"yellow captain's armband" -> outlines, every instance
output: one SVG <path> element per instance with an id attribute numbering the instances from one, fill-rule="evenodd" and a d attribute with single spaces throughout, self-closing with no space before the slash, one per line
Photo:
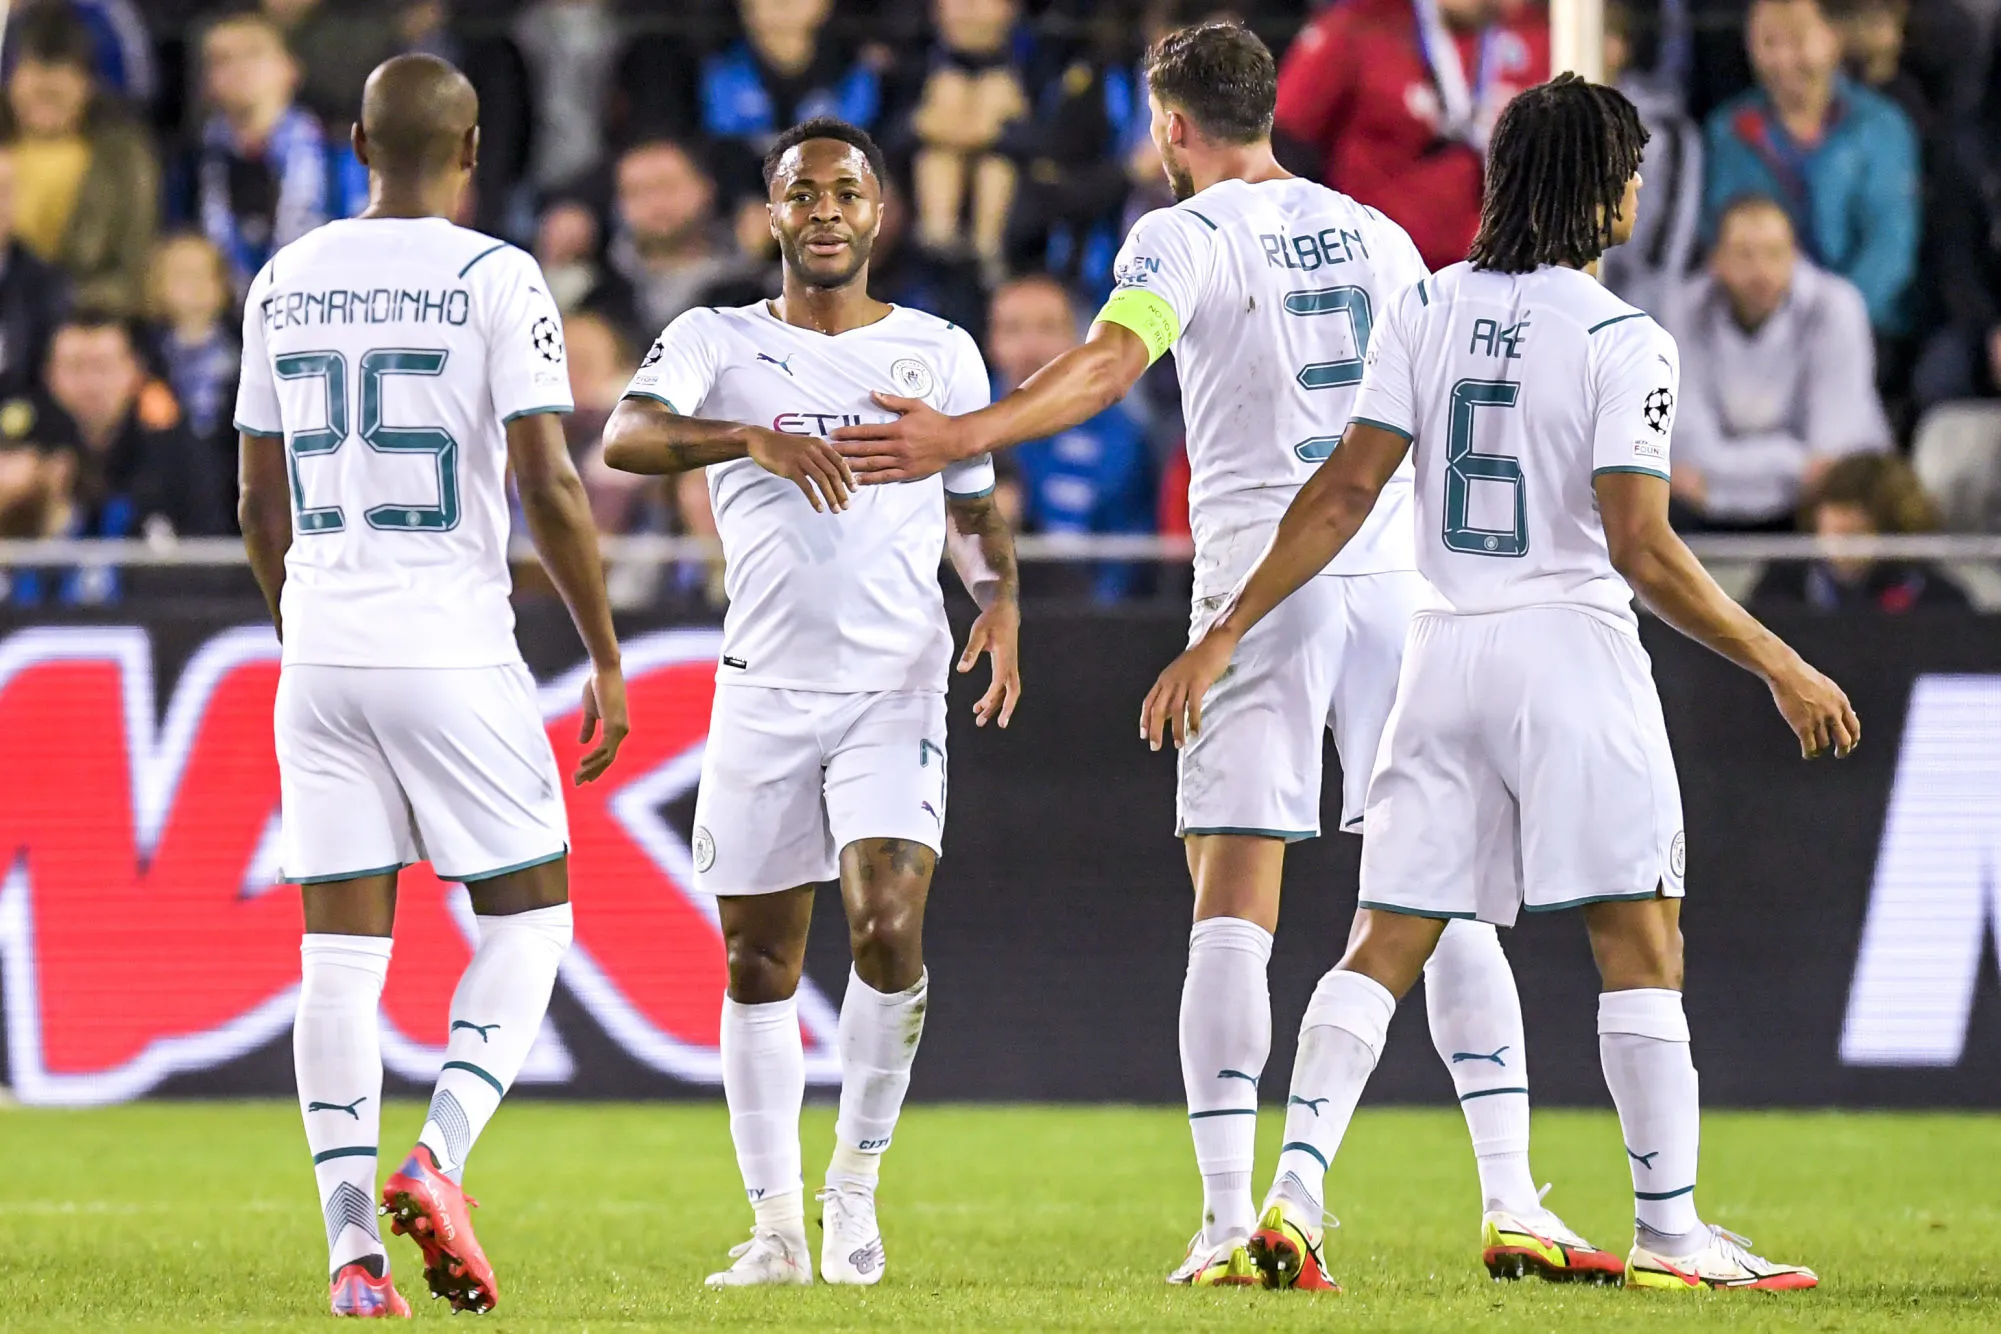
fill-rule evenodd
<path id="1" fill-rule="evenodd" d="M 1180 331 L 1179 317 L 1164 298 L 1143 288 L 1130 287 L 1116 290 L 1097 314 L 1096 321 L 1117 324 L 1139 336 L 1148 350 L 1150 365 L 1161 357 L 1178 339 Z"/>

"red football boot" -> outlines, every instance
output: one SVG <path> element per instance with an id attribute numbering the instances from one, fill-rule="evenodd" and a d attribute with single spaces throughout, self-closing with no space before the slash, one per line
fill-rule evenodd
<path id="1" fill-rule="evenodd" d="M 381 1204 L 395 1234 L 409 1236 L 421 1249 L 427 1282 L 434 1296 L 447 1298 L 454 1311 L 485 1313 L 497 1305 L 497 1285 L 494 1273 L 473 1232 L 470 1211 L 478 1204 L 440 1170 L 430 1149 L 420 1144 L 383 1187 Z"/>
<path id="2" fill-rule="evenodd" d="M 411 1316 L 411 1307 L 397 1291 L 387 1271 L 378 1277 L 371 1273 L 367 1265 L 357 1260 L 342 1267 L 330 1279 L 330 1301 L 332 1314 L 338 1317 L 373 1318 L 407 1318 Z"/>

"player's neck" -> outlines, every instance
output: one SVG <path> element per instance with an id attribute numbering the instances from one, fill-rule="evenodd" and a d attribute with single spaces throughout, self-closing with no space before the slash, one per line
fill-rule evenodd
<path id="1" fill-rule="evenodd" d="M 893 307 L 870 296 L 867 290 L 868 269 L 864 267 L 853 279 L 840 287 L 826 288 L 805 284 L 788 272 L 785 276 L 781 295 L 770 303 L 771 312 L 782 322 L 828 335 L 835 335 L 873 324 L 886 317 Z"/>
<path id="2" fill-rule="evenodd" d="M 1205 155 L 1200 163 L 1191 160 L 1188 165 L 1191 177 L 1198 193 L 1222 181 L 1237 180 L 1253 184 L 1273 180 L 1290 179 L 1293 175 L 1279 164 L 1268 140 L 1252 144 L 1218 149 Z"/>
<path id="3" fill-rule="evenodd" d="M 372 173 L 370 177 L 370 203 L 358 216 L 363 219 L 399 219 L 452 218 L 457 212 L 463 189 L 462 182 L 448 178 L 425 181 L 391 181 Z"/>

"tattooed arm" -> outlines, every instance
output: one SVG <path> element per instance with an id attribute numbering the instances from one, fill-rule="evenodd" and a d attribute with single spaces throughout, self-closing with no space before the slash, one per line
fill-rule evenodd
<path id="1" fill-rule="evenodd" d="M 605 464 L 617 470 L 648 475 L 674 474 L 748 457 L 769 472 L 796 483 L 817 512 L 823 510 L 822 497 L 833 510 L 845 510 L 853 481 L 846 462 L 828 443 L 815 437 L 791 435 L 756 426 L 682 416 L 657 399 L 633 394 L 619 401 L 603 432 Z"/>
<path id="2" fill-rule="evenodd" d="M 979 496 L 947 496 L 948 552 L 962 582 L 982 611 L 971 630 L 956 670 L 969 673 L 983 650 L 992 658 L 993 680 L 988 692 L 975 704 L 976 724 L 982 726 L 995 717 L 1000 727 L 1007 727 L 1022 692 L 1018 660 L 1019 608 L 1019 578 L 1012 533 L 991 491 Z"/>

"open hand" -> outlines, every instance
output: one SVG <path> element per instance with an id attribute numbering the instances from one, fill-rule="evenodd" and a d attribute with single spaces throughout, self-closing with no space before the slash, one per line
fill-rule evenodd
<path id="1" fill-rule="evenodd" d="M 1861 731 L 1860 721 L 1844 692 L 1832 680 L 1801 660 L 1796 666 L 1772 678 L 1768 683 L 1775 703 L 1800 741 L 1803 757 L 1811 760 L 1831 751 L 1837 759 L 1846 756 L 1860 743 Z"/>
<path id="2" fill-rule="evenodd" d="M 1211 632 L 1175 659 L 1160 675 L 1143 704 L 1140 725 L 1141 737 L 1157 752 L 1170 730 L 1177 750 L 1201 729 L 1202 701 L 1210 687 L 1227 671 L 1237 641 L 1232 637 Z"/>
<path id="3" fill-rule="evenodd" d="M 972 626 L 956 670 L 962 674 L 971 671 L 983 651 L 991 657 L 992 679 L 990 687 L 974 707 L 977 726 L 983 727 L 992 719 L 1004 730 L 1008 725 L 1022 692 L 1018 658 L 1019 607 L 1011 598 L 1001 598 L 982 613 Z"/>
<path id="4" fill-rule="evenodd" d="M 596 733 L 597 744 L 581 758 L 573 774 L 573 784 L 579 786 L 599 778 L 614 761 L 620 745 L 629 732 L 626 689 L 621 670 L 612 667 L 593 669 L 583 688 L 582 713 L 579 743 L 590 743 Z"/>
<path id="5" fill-rule="evenodd" d="M 877 405 L 899 415 L 893 421 L 838 427 L 830 436 L 856 480 L 865 485 L 910 481 L 932 476 L 960 458 L 959 446 L 965 429 L 955 418 L 944 415 L 922 401 L 878 392 L 871 395 Z"/>
<path id="6" fill-rule="evenodd" d="M 772 475 L 792 480 L 802 491 L 816 512 L 823 512 L 827 507 L 837 511 L 846 509 L 854 480 L 846 462 L 829 442 L 817 437 L 793 435 L 765 429 L 753 429 L 748 437 L 747 454 Z"/>

